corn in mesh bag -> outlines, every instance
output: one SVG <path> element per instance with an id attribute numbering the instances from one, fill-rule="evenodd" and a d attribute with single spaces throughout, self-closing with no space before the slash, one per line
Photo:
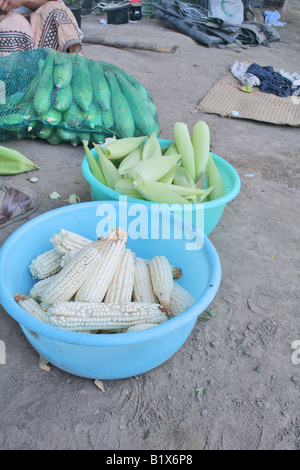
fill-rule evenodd
<path id="1" fill-rule="evenodd" d="M 102 142 L 108 137 L 114 136 L 118 138 L 148 135 L 155 131 L 160 132 L 156 109 L 151 96 L 142 84 L 122 69 L 104 61 L 96 61 L 74 54 L 68 54 L 48 49 L 39 49 L 31 51 L 17 52 L 8 56 L 0 58 L 0 141 L 24 138 L 41 138 L 54 145 L 64 142 L 77 145 L 83 140 L 98 143 Z"/>

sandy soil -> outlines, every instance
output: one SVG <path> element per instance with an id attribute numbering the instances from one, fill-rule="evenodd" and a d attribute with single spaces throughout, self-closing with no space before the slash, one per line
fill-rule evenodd
<path id="1" fill-rule="evenodd" d="M 176 53 L 168 54 L 85 45 L 84 54 L 89 58 L 105 60 L 123 68 L 140 81 L 151 93 L 157 107 L 162 138 L 172 138 L 174 121 L 182 120 L 192 127 L 197 120 L 204 119 L 210 125 L 213 151 L 233 165 L 240 175 L 242 187 L 239 196 L 227 206 L 219 224 L 210 237 L 220 256 L 223 271 L 221 286 L 211 306 L 217 310 L 218 315 L 207 322 L 198 321 L 187 341 L 177 353 L 161 366 L 145 374 L 127 379 L 104 381 L 105 391 L 101 392 L 91 380 L 70 375 L 51 365 L 49 372 L 39 368 L 39 356 L 30 346 L 16 322 L 0 308 L 0 338 L 6 345 L 6 365 L 0 364 L 0 449 L 99 449 L 106 450 L 277 449 L 295 450 L 300 448 L 300 366 L 292 362 L 292 342 L 300 339 L 299 310 L 299 237 L 300 233 L 299 180 L 300 129 L 195 113 L 196 106 L 215 82 L 226 74 L 236 59 L 253 61 L 289 71 L 300 71 L 299 2 L 288 2 L 280 18 L 288 24 L 278 30 L 283 39 L 266 47 L 255 47 L 238 53 L 230 50 L 208 49 L 185 36 L 167 29 L 158 21 L 145 18 L 140 22 L 123 25 L 100 25 L 98 16 L 89 16 L 83 19 L 83 32 L 119 39 L 137 39 L 152 43 L 178 45 Z M 54 147 L 38 142 L 9 142 L 8 147 L 19 149 L 41 167 L 35 187 L 40 201 L 39 214 L 63 205 L 69 194 L 75 192 L 85 201 L 90 200 L 89 188 L 80 172 L 83 150 L 65 145 Z M 33 188 L 26 174 L 13 177 L 2 177 L 2 184 Z M 16 223 L 0 231 L 1 244 L 22 223 Z M 49 193 L 56 190 L 63 196 L 58 200 L 50 200 Z M 198 387 L 206 390 L 203 397 L 197 391 Z"/>

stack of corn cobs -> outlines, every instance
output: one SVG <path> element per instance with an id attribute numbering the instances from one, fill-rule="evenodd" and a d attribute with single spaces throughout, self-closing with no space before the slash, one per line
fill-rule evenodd
<path id="1" fill-rule="evenodd" d="M 94 157 L 87 144 L 84 140 L 83 143 L 91 172 L 101 183 L 127 196 L 159 203 L 178 204 L 184 204 L 199 203 L 216 199 L 225 194 L 225 187 L 217 167 L 210 152 L 210 133 L 208 125 L 203 121 L 198 121 L 194 126 L 191 137 L 186 123 L 176 122 L 174 126 L 174 139 L 169 147 L 163 150 L 155 131 L 149 137 L 145 136 L 119 139 L 108 138 L 103 145 L 94 144 L 97 154 L 97 158 Z"/>
<path id="2" fill-rule="evenodd" d="M 30 262 L 29 269 L 36 282 L 27 295 L 18 293 L 14 299 L 25 311 L 41 321 L 66 330 L 88 333 L 114 333 L 136 331 L 155 326 L 183 312 L 196 301 L 176 280 L 182 276 L 181 269 L 171 265 L 165 256 L 155 256 L 150 260 L 138 257 L 127 246 L 127 233 L 118 227 L 105 236 L 94 241 L 64 229 L 52 236 L 51 241 L 54 248 L 40 254 Z"/>
<path id="3" fill-rule="evenodd" d="M 0 131 L 5 130 L 7 139 L 11 131 L 27 132 L 23 137 L 40 138 L 54 145 L 64 142 L 77 146 L 83 139 L 92 142 L 103 142 L 106 137 L 116 135 L 120 138 L 147 135 L 155 131 L 159 133 L 159 128 L 156 109 L 151 96 L 141 83 L 121 68 L 102 61 L 94 61 L 81 56 L 66 54 L 55 51 L 46 51 L 39 61 L 36 74 L 24 93 L 17 93 L 8 97 L 4 107 L 7 111 L 0 118 Z"/>

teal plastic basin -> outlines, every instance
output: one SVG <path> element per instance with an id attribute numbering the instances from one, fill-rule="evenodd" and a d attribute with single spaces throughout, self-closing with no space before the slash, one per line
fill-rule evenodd
<path id="1" fill-rule="evenodd" d="M 146 218 L 143 223 L 147 231 L 146 236 L 138 238 L 131 228 L 137 218 L 131 211 L 133 204 L 128 204 L 126 211 L 126 223 L 118 201 L 95 201 L 67 206 L 43 214 L 31 220 L 15 231 L 0 248 L 0 302 L 8 314 L 18 322 L 28 341 L 39 354 L 55 366 L 69 373 L 92 379 L 116 379 L 128 377 L 143 373 L 160 365 L 173 355 L 187 339 L 197 319 L 213 300 L 219 288 L 221 277 L 221 267 L 219 257 L 212 243 L 205 236 L 201 249 L 188 250 L 186 237 L 177 238 L 173 229 L 178 224 L 186 228 L 188 223 L 169 211 L 170 221 L 170 237 L 158 239 L 152 236 L 150 206 L 143 206 L 146 211 Z M 13 297 L 18 293 L 27 294 L 34 282 L 28 268 L 31 260 L 41 253 L 54 247 L 49 241 L 53 234 L 64 228 L 94 240 L 105 233 L 97 232 L 108 211 L 108 224 L 117 225 L 128 230 L 128 245 L 137 255 L 149 259 L 155 255 L 165 255 L 172 264 L 182 269 L 183 275 L 179 281 L 195 298 L 196 303 L 183 313 L 153 328 L 136 332 L 113 334 L 89 334 L 67 331 L 44 323 L 31 316 L 16 304 Z"/>
<path id="2" fill-rule="evenodd" d="M 197 204 L 190 204 L 180 205 L 165 207 L 178 215 L 184 218 L 195 226 L 207 236 L 214 230 L 221 218 L 225 208 L 226 204 L 235 198 L 239 192 L 241 185 L 239 176 L 237 172 L 227 161 L 212 153 L 213 159 L 219 171 L 225 186 L 225 195 L 215 200 Z M 111 200 L 118 200 L 124 195 L 106 186 L 97 180 L 91 173 L 86 155 L 85 155 L 82 162 L 81 168 L 83 176 L 90 185 L 91 197 L 92 201 Z M 128 202 L 137 202 L 145 204 L 153 204 L 152 202 L 130 197 L 126 197 Z M 162 148 L 169 146 L 172 141 L 165 139 L 159 139 Z M 97 154 L 95 149 L 90 150 L 97 160 Z"/>

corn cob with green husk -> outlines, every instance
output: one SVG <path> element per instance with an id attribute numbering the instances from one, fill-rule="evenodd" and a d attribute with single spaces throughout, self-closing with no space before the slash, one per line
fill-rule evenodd
<path id="1" fill-rule="evenodd" d="M 111 108 L 109 109 L 101 109 L 101 116 L 103 124 L 104 129 L 110 130 L 113 129 L 114 125 L 114 118 L 113 113 Z"/>
<path id="2" fill-rule="evenodd" d="M 112 330 L 125 329 L 135 325 L 148 323 L 151 324 L 159 324 L 169 319 L 169 310 L 161 306 L 162 305 L 143 302 L 129 302 L 121 304 L 107 303 L 100 303 L 87 301 L 83 302 L 73 301 L 75 302 L 59 302 L 50 307 L 47 312 L 47 319 L 49 324 L 64 329 L 79 332 L 93 330 Z"/>
<path id="3" fill-rule="evenodd" d="M 192 144 L 194 149 L 195 169 L 195 182 L 198 181 L 201 175 L 205 169 L 207 164 L 210 146 L 210 133 L 208 125 L 203 121 L 198 121 L 194 126 L 191 139 L 192 139 Z"/>
<path id="4" fill-rule="evenodd" d="M 89 64 L 80 57 L 76 57 L 76 60 L 74 64 L 74 69 L 72 81 L 73 93 L 76 102 L 84 111 L 88 111 L 93 99 L 93 90 L 89 68 Z"/>
<path id="5" fill-rule="evenodd" d="M 180 159 L 180 155 L 176 155 L 160 156 L 155 156 L 146 160 L 143 160 L 137 163 L 135 167 L 132 171 L 132 175 L 135 180 L 141 179 L 145 179 L 153 181 L 157 181 L 168 173 L 172 169 L 175 167 Z"/>
<path id="6" fill-rule="evenodd" d="M 62 140 L 58 134 L 56 133 L 58 132 L 55 132 L 50 135 L 50 136 L 47 140 L 47 142 L 51 144 L 52 145 L 59 145 L 62 141 Z"/>
<path id="7" fill-rule="evenodd" d="M 94 269 L 80 286 L 75 296 L 75 301 L 79 301 L 102 302 L 107 291 L 108 287 L 112 280 L 124 253 L 127 240 L 127 233 L 118 227 L 112 231 L 106 239 L 102 238 L 103 248 L 101 254 L 101 258 Z M 67 267 L 71 264 L 73 260 L 71 260 Z"/>
<path id="8" fill-rule="evenodd" d="M 182 166 L 189 172 L 194 182 L 196 177 L 195 171 L 194 150 L 189 132 L 188 127 L 185 123 L 180 122 L 176 122 L 174 126 L 174 139 L 178 153 L 181 155 Z"/>
<path id="9" fill-rule="evenodd" d="M 177 154 L 178 154 L 178 151 L 174 140 L 167 148 L 164 153 L 164 155 Z"/>
<path id="10" fill-rule="evenodd" d="M 189 292 L 182 287 L 179 283 L 175 282 L 173 282 L 173 288 L 170 296 L 170 300 L 168 306 L 173 317 L 183 312 L 189 308 L 190 306 L 194 304 L 195 300 Z"/>
<path id="11" fill-rule="evenodd" d="M 136 126 L 139 130 L 142 135 L 146 135 L 148 136 L 154 131 L 158 134 L 159 129 L 155 120 L 147 105 L 142 101 L 135 88 L 133 84 L 122 74 L 118 74 L 118 82 L 120 83 L 121 89 L 129 104 L 133 117 Z"/>
<path id="12" fill-rule="evenodd" d="M 56 128 L 57 135 L 62 141 L 70 143 L 70 144 L 75 146 L 81 141 L 79 140 L 77 131 L 73 130 L 66 129 L 59 127 Z"/>
<path id="13" fill-rule="evenodd" d="M 56 302 L 61 301 L 69 301 L 88 277 L 91 275 L 102 259 L 102 250 L 104 249 L 105 243 L 104 239 L 100 239 L 89 244 L 77 251 L 70 261 L 59 272 L 53 281 L 47 286 L 42 295 L 41 300 L 41 304 L 44 309 L 46 309 Z"/>
<path id="14" fill-rule="evenodd" d="M 33 277 L 41 280 L 51 276 L 57 273 L 62 269 L 60 264 L 62 255 L 57 249 L 53 248 L 53 249 L 47 251 L 40 254 L 32 260 L 29 266 L 29 270 Z"/>
<path id="15" fill-rule="evenodd" d="M 117 169 L 113 163 L 102 151 L 100 147 L 96 144 L 94 144 L 98 157 L 98 165 L 103 175 L 104 179 L 106 183 L 110 188 L 114 188 L 117 181 L 121 179 L 122 178 Z"/>
<path id="16" fill-rule="evenodd" d="M 49 127 L 51 126 L 46 126 L 38 127 L 35 130 L 35 132 L 36 136 L 41 139 L 46 140 L 50 138 L 53 132 L 53 128 Z"/>
<path id="17" fill-rule="evenodd" d="M 131 178 L 123 178 L 118 180 L 115 184 L 114 188 L 116 191 L 121 193 L 129 197 L 135 198 L 138 199 L 144 199 L 144 198 L 135 188 L 133 184 L 134 180 Z"/>
<path id="18" fill-rule="evenodd" d="M 72 63 L 71 58 L 70 56 L 66 56 L 64 59 L 61 55 L 60 57 L 56 58 L 53 73 L 53 80 L 56 87 L 60 89 L 66 89 L 70 84 L 72 79 L 73 71 L 73 67 Z"/>
<path id="19" fill-rule="evenodd" d="M 2 129 L 21 124 L 23 124 L 26 118 L 25 117 L 25 116 L 19 113 L 11 113 L 13 114 L 9 114 L 0 117 L 0 125 L 3 126 Z"/>
<path id="20" fill-rule="evenodd" d="M 41 115 L 41 119 L 52 125 L 59 125 L 62 119 L 62 113 L 54 109 L 50 109 L 43 115 Z"/>
<path id="21" fill-rule="evenodd" d="M 105 141 L 107 137 L 107 135 L 103 132 L 102 134 L 101 130 L 99 133 L 96 128 L 96 130 L 92 133 L 91 140 L 92 142 L 98 144 L 103 144 Z"/>
<path id="22" fill-rule="evenodd" d="M 209 153 L 207 165 L 206 177 L 207 185 L 208 185 L 214 188 L 213 189 L 210 193 L 208 197 L 209 200 L 213 200 L 221 197 L 225 195 L 225 187 L 220 174 L 214 161 L 210 153 Z"/>
<path id="23" fill-rule="evenodd" d="M 88 127 L 93 130 L 96 128 L 100 128 L 103 124 L 100 111 L 97 104 L 93 101 L 92 102 L 89 106 L 88 110 L 83 114 L 84 122 L 84 127 Z"/>
<path id="24" fill-rule="evenodd" d="M 33 298 L 26 296 L 22 294 L 16 294 L 14 298 L 18 305 L 22 308 L 28 313 L 37 319 L 44 322 L 47 322 L 47 316 L 45 312 L 41 307 Z"/>
<path id="25" fill-rule="evenodd" d="M 141 98 L 147 102 L 152 100 L 151 94 L 148 91 L 140 82 L 131 75 L 124 70 L 122 70 L 122 74 L 134 87 L 136 91 L 140 96 Z"/>
<path id="26" fill-rule="evenodd" d="M 82 127 L 84 120 L 84 119 L 83 113 L 80 108 L 76 102 L 72 102 L 71 106 L 64 112 L 63 116 L 63 120 L 64 122 L 66 127 L 73 129 L 77 129 Z"/>
<path id="27" fill-rule="evenodd" d="M 73 100 L 73 94 L 71 85 L 68 85 L 58 90 L 55 101 L 54 106 L 55 109 L 60 112 L 64 112 L 68 110 Z"/>
<path id="28" fill-rule="evenodd" d="M 40 168 L 36 164 L 31 161 L 21 153 L 16 150 L 12 149 L 2 146 L 0 146 L 0 175 L 6 175 L 13 174 L 35 170 Z"/>
<path id="29" fill-rule="evenodd" d="M 105 295 L 104 302 L 109 303 L 119 303 L 130 302 L 132 298 L 134 279 L 134 258 L 132 253 L 130 249 L 125 249 L 123 256 L 116 271 L 110 284 Z"/>
<path id="30" fill-rule="evenodd" d="M 168 260 L 165 256 L 156 256 L 151 259 L 149 270 L 154 293 L 158 297 L 160 304 L 164 306 L 168 306 L 173 288 L 173 276 L 170 264 Z"/>
<path id="31" fill-rule="evenodd" d="M 145 143 L 143 147 L 142 158 L 142 160 L 146 160 L 150 158 L 157 157 L 161 157 L 162 155 L 160 144 L 157 136 L 157 132 L 153 131 Z M 176 153 L 178 152 L 173 152 Z"/>
<path id="32" fill-rule="evenodd" d="M 142 147 L 140 147 L 130 152 L 121 162 L 118 168 L 118 171 L 121 176 L 127 175 L 132 178 L 132 170 L 134 170 L 135 166 L 141 161 L 142 157 Z"/>
<path id="33" fill-rule="evenodd" d="M 135 124 L 130 107 L 125 96 L 122 92 L 118 84 L 116 77 L 113 72 L 109 71 L 106 74 L 113 98 L 111 103 L 113 115 L 114 119 L 115 131 L 120 137 L 133 137 L 135 132 Z"/>
<path id="34" fill-rule="evenodd" d="M 103 110 L 109 110 L 111 103 L 111 92 L 101 65 L 97 62 L 91 62 L 89 68 L 90 66 L 90 74 L 92 85 L 93 91 L 93 95 L 95 100 L 101 108 Z"/>
<path id="35" fill-rule="evenodd" d="M 145 262 L 142 258 L 136 257 L 134 261 L 134 273 L 133 296 L 133 300 L 137 302 L 148 302 L 155 303 L 159 301 L 153 290 L 149 269 Z"/>
<path id="36" fill-rule="evenodd" d="M 88 161 L 91 172 L 95 178 L 103 184 L 106 184 L 106 181 L 104 175 L 100 166 L 97 162 L 92 153 L 88 147 L 88 143 L 87 141 L 83 141 L 83 145 L 86 152 L 86 156 Z M 97 149 L 96 145 L 95 148 Z"/>
<path id="37" fill-rule="evenodd" d="M 53 72 L 54 58 L 50 53 L 45 62 L 45 66 L 43 71 L 36 91 L 34 95 L 34 105 L 35 109 L 39 115 L 43 115 L 50 109 L 51 103 L 51 97 L 53 89 Z"/>
<path id="38" fill-rule="evenodd" d="M 108 143 L 105 148 L 105 153 L 110 159 L 117 160 L 125 158 L 129 154 L 139 148 L 147 138 L 147 136 L 142 136 L 140 137 L 130 137 L 121 139 L 117 139 L 113 141 Z"/>
<path id="39" fill-rule="evenodd" d="M 159 179 L 158 182 L 170 184 L 174 183 L 173 182 L 174 176 L 177 170 L 181 165 L 180 160 L 175 166 L 171 168 L 168 172 Z"/>
<path id="40" fill-rule="evenodd" d="M 190 174 L 184 167 L 180 166 L 176 171 L 174 175 L 173 182 L 176 185 L 185 187 L 190 188 L 196 188 L 195 184 Z"/>
<path id="41" fill-rule="evenodd" d="M 172 185 L 167 185 L 167 184 L 155 181 L 138 179 L 138 181 L 133 181 L 133 185 L 142 196 L 146 199 L 150 201 L 161 203 L 174 204 L 185 204 L 190 202 L 179 194 L 178 194 L 173 191 Z"/>

